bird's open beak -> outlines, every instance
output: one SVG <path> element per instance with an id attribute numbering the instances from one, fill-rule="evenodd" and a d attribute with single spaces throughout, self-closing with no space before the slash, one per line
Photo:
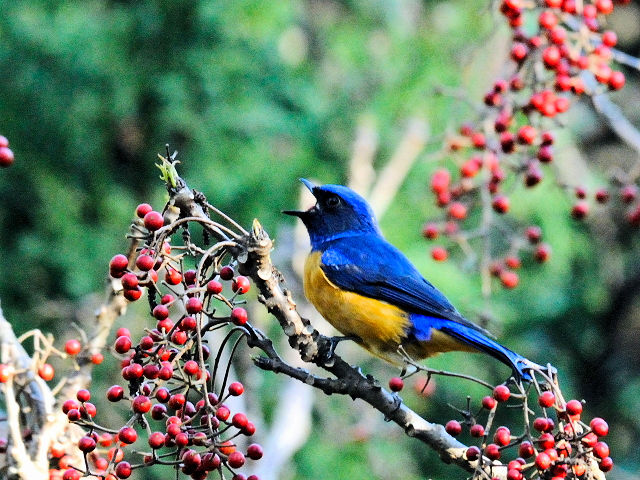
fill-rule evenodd
<path id="1" fill-rule="evenodd" d="M 317 207 L 314 206 L 309 209 L 305 211 L 289 210 L 282 211 L 282 213 L 289 215 L 296 216 L 301 218 L 308 214 L 312 210 Z M 315 196 L 314 190 L 316 187 L 312 182 L 304 178 L 300 178 L 300 180 L 311 192 Z"/>

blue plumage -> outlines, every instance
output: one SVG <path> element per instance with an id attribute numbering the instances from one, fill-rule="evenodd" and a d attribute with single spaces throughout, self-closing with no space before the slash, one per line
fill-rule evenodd
<path id="1" fill-rule="evenodd" d="M 301 217 L 310 235 L 312 250 L 321 254 L 319 266 L 330 285 L 340 290 L 354 293 L 358 296 L 341 296 L 336 302 L 360 298 L 374 299 L 399 308 L 407 321 L 379 319 L 388 330 L 388 321 L 398 321 L 400 343 L 393 348 L 403 346 L 422 358 L 444 351 L 455 350 L 480 351 L 490 355 L 511 367 L 517 378 L 530 378 L 525 367 L 533 365 L 528 360 L 491 339 L 488 332 L 463 317 L 439 290 L 421 275 L 404 254 L 384 239 L 379 229 L 371 208 L 363 198 L 347 187 L 336 185 L 313 186 L 310 182 L 303 180 L 317 199 L 317 204 L 309 210 L 301 212 L 294 211 L 284 212 Z M 311 295 L 316 300 L 321 298 L 327 319 L 340 331 L 343 319 L 332 318 L 331 300 L 317 295 Z M 370 345 L 376 333 L 368 330 L 360 332 L 360 337 L 369 339 L 362 345 L 379 355 L 389 345 Z M 369 313 L 366 325 L 370 330 L 371 321 Z M 342 307 L 336 304 L 335 309 Z"/>

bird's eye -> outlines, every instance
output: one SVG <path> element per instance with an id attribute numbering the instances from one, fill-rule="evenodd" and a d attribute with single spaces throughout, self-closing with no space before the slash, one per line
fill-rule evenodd
<path id="1" fill-rule="evenodd" d="M 336 196 L 331 196 L 326 199 L 326 206 L 333 209 L 339 206 L 341 202 L 340 198 Z"/>

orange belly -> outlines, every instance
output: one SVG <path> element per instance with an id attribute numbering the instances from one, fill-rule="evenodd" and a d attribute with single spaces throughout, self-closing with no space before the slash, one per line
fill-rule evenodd
<path id="1" fill-rule="evenodd" d="M 304 290 L 306 296 L 324 318 L 344 335 L 355 336 L 360 339 L 359 343 L 374 354 L 394 363 L 398 363 L 400 359 L 396 352 L 410 325 L 410 321 L 406 313 L 399 308 L 388 303 L 343 290 L 330 282 L 320 267 L 321 252 L 312 252 L 307 259 L 305 266 L 304 281 Z"/>
<path id="2" fill-rule="evenodd" d="M 361 345 L 375 355 L 395 364 L 402 364 L 402 357 L 398 352 L 398 348 L 402 343 L 410 357 L 416 360 L 423 359 L 447 351 L 478 351 L 473 348 L 440 331 L 432 329 L 429 341 L 403 343 L 407 338 L 407 333 L 411 326 L 409 315 L 401 309 L 386 302 L 374 299 L 341 289 L 330 281 L 320 267 L 321 252 L 312 252 L 306 260 L 304 272 L 304 294 L 326 320 L 344 335 L 358 337 Z"/>

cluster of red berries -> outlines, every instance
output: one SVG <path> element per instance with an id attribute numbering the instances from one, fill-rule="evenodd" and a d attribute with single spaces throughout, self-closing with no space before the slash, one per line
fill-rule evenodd
<path id="1" fill-rule="evenodd" d="M 545 0 L 541 2 L 525 2 L 521 0 L 502 0 L 500 10 L 513 30 L 511 53 L 511 72 L 507 77 L 498 79 L 484 98 L 485 109 L 478 122 L 461 126 L 459 134 L 447 138 L 447 146 L 459 171 L 454 175 L 446 168 L 437 170 L 431 177 L 431 189 L 435 196 L 437 205 L 444 210 L 446 218 L 439 222 L 428 223 L 423 230 L 425 238 L 434 239 L 441 234 L 458 243 L 488 234 L 489 228 L 499 221 L 494 215 L 504 215 L 510 211 L 510 198 L 505 192 L 520 184 L 527 190 L 542 182 L 549 164 L 554 161 L 554 117 L 570 109 L 572 98 L 586 93 L 594 95 L 608 89 L 615 90 L 622 88 L 625 82 L 624 74 L 611 68 L 612 50 L 618 39 L 613 31 L 600 31 L 600 18 L 611 13 L 614 7 L 611 0 L 601 0 L 580 2 L 573 0 Z M 504 244 L 503 252 L 491 268 L 504 287 L 512 288 L 518 284 L 518 275 L 512 271 L 520 266 L 517 250 L 523 247 L 522 236 L 517 235 Z M 637 188 L 633 183 L 618 184 L 620 202 L 631 205 L 627 218 L 633 224 L 640 225 L 640 204 L 636 204 Z M 585 188 L 575 187 L 576 199 L 570 214 L 577 219 L 583 219 L 589 214 L 590 206 Z M 550 253 L 549 247 L 534 240 L 534 259 L 540 262 L 547 260 Z M 600 204 L 607 203 L 612 196 L 605 187 L 595 191 L 594 200 Z M 437 246 L 432 249 L 432 257 L 439 261 L 447 260 L 448 254 L 446 247 Z M 591 75 L 599 87 L 586 89 L 583 75 Z M 474 230 L 468 227 L 479 222 L 485 223 Z M 524 21 L 528 17 L 537 18 L 536 22 Z M 474 215 L 474 209 L 483 211 Z"/>
<path id="2" fill-rule="evenodd" d="M 236 471 L 245 464 L 246 459 L 257 460 L 263 456 L 262 446 L 251 443 L 243 453 L 233 440 L 240 436 L 253 436 L 256 427 L 243 412 L 234 413 L 224 402 L 229 398 L 244 394 L 244 386 L 238 382 L 231 383 L 226 390 L 216 392 L 216 388 L 225 388 L 226 374 L 221 386 L 215 382 L 220 367 L 217 359 L 212 370 L 206 362 L 211 355 L 210 347 L 202 340 L 202 334 L 209 330 L 216 330 L 228 324 L 233 327 L 227 336 L 247 327 L 248 313 L 241 305 L 243 296 L 251 287 L 249 279 L 236 273 L 231 265 L 223 265 L 224 249 L 213 255 L 188 245 L 176 247 L 170 246 L 170 235 L 177 229 L 172 225 L 166 225 L 163 216 L 147 204 L 140 204 L 136 210 L 139 221 L 137 227 L 145 243 L 131 264 L 126 256 L 121 254 L 114 256 L 109 265 L 110 276 L 121 280 L 124 296 L 132 302 L 140 299 L 146 289 L 155 326 L 146 330 L 146 334 L 135 342 L 126 328 L 117 330 L 113 349 L 121 358 L 121 375 L 127 386 L 114 385 L 106 391 L 107 400 L 115 403 L 126 400 L 129 405 L 130 420 L 118 430 L 110 430 L 95 423 L 93 418 L 96 413 L 88 391 L 79 391 L 76 400 L 67 400 L 62 407 L 69 420 L 87 429 L 87 435 L 81 438 L 77 446 L 87 459 L 90 470 L 69 469 L 64 472 L 62 480 L 75 480 L 84 475 L 100 475 L 110 479 L 130 477 L 132 469 L 158 464 L 170 465 L 196 480 L 205 479 L 212 472 L 230 471 L 234 480 L 258 480 L 254 474 L 248 477 Z M 135 424 L 148 425 L 153 430 L 147 439 L 151 451 L 143 454 L 138 465 L 125 457 L 125 451 L 139 439 Z M 195 259 L 196 269 L 186 269 L 183 265 Z M 229 282 L 230 295 L 225 295 L 225 282 Z M 226 308 L 228 315 L 220 315 Z"/>
<path id="3" fill-rule="evenodd" d="M 14 161 L 14 155 L 13 151 L 9 147 L 9 143 L 8 139 L 4 136 L 0 134 L 0 167 L 4 168 L 8 167 L 12 165 Z"/>
<path id="4" fill-rule="evenodd" d="M 445 425 L 445 430 L 452 436 L 459 436 L 466 427 L 471 439 L 481 439 L 481 446 L 469 446 L 465 454 L 466 458 L 472 461 L 484 458 L 494 461 L 500 460 L 507 469 L 507 479 L 512 480 L 552 478 L 556 480 L 581 477 L 588 469 L 597 468 L 603 472 L 608 472 L 613 466 L 608 445 L 601 439 L 609 433 L 608 423 L 598 416 L 586 424 L 581 421 L 583 405 L 579 400 L 571 400 L 565 403 L 558 399 L 552 391 L 543 391 L 538 395 L 537 402 L 542 411 L 539 416 L 528 420 L 531 424 L 520 434 L 515 434 L 505 425 L 492 429 L 492 420 L 498 406 L 505 405 L 512 399 L 522 402 L 522 395 L 514 396 L 506 385 L 495 386 L 492 395 L 482 398 L 480 413 L 474 415 L 468 411 L 461 411 L 464 417 L 463 421 L 451 420 Z M 490 413 L 486 424 L 479 423 L 478 418 L 483 411 Z M 522 404 L 522 408 L 531 412 L 527 417 L 533 417 L 532 405 Z M 555 421 L 549 411 L 555 416 Z"/>

